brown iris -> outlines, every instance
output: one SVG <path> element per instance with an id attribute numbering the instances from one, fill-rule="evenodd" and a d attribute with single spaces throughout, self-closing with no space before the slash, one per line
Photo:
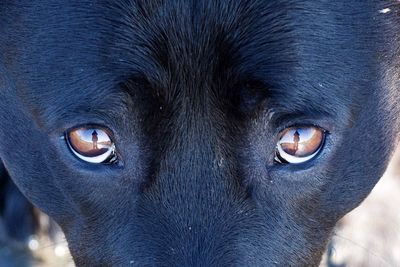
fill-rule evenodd
<path id="1" fill-rule="evenodd" d="M 304 126 L 300 127 L 292 127 L 288 128 L 281 133 L 280 139 L 277 145 L 276 154 L 276 160 L 283 163 L 301 163 L 309 160 L 315 156 L 318 153 L 322 146 L 325 138 L 325 132 L 323 129 L 313 126 Z"/>
<path id="2" fill-rule="evenodd" d="M 98 163 L 109 162 L 110 159 L 114 157 L 114 150 L 115 146 L 111 138 L 111 133 L 107 129 L 99 127 L 85 127 L 79 127 L 72 130 L 67 133 L 67 140 L 70 147 L 72 151 L 76 156 L 85 161 L 93 163 Z"/>

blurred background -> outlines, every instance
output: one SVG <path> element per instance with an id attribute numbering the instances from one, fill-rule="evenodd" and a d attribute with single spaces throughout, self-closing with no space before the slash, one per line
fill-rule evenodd
<path id="1" fill-rule="evenodd" d="M 343 266 L 370 267 L 387 266 L 400 267 L 400 148 L 398 148 L 385 174 L 375 187 L 367 199 L 357 208 L 345 216 L 338 224 L 327 252 L 320 266 L 329 267 Z"/>
<path id="2" fill-rule="evenodd" d="M 331 241 L 319 267 L 342 267 L 346 266 L 363 267 L 392 266 L 400 267 L 400 149 L 398 149 L 385 174 L 367 199 L 357 208 L 343 218 L 338 224 Z M 58 266 L 63 267 L 73 267 L 74 265 L 69 254 L 66 241 L 56 225 L 52 224 L 46 215 L 39 214 L 40 225 L 46 232 L 39 232 L 37 236 L 33 236 L 26 242 L 14 242 L 9 240 L 5 234 L 4 227 L 0 217 L 0 267 L 23 267 L 27 266 L 42 267 Z M 50 230 L 51 238 L 47 234 Z"/>

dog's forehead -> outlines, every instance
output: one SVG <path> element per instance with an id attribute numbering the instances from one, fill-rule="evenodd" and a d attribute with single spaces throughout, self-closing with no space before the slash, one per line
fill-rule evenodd
<path id="1" fill-rule="evenodd" d="M 254 80 L 262 82 L 267 89 L 273 89 L 279 97 L 276 102 L 279 109 L 316 110 L 335 115 L 351 104 L 355 92 L 375 85 L 376 70 L 369 67 L 376 65 L 374 61 L 379 57 L 377 49 L 379 41 L 374 24 L 380 10 L 371 1 L 360 3 L 338 3 L 316 2 L 310 5 L 305 2 L 283 1 L 171 1 L 121 1 L 54 3 L 46 5 L 24 4 L 4 5 L 2 13 L 6 41 L 1 43 L 2 51 L 12 51 L 3 56 L 6 67 L 15 73 L 17 86 L 28 97 L 32 91 L 32 103 L 43 108 L 43 115 L 56 113 L 64 116 L 66 112 L 82 109 L 83 105 L 103 106 L 111 98 L 120 97 L 121 84 L 133 76 L 139 75 L 146 78 L 151 84 L 168 92 L 193 87 L 209 87 L 217 83 L 227 87 L 235 85 L 227 80 Z M 47 99 L 63 99 L 51 107 L 35 102 Z M 16 48 L 11 50 L 2 49 L 6 46 Z M 41 94 L 40 100 L 33 96 Z"/>

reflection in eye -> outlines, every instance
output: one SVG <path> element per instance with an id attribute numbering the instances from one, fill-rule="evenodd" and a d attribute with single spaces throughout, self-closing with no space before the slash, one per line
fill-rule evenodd
<path id="1" fill-rule="evenodd" d="M 279 141 L 277 145 L 276 150 L 275 160 L 280 163 L 302 163 L 307 161 L 311 159 L 316 156 L 321 149 L 323 145 L 325 137 L 325 131 L 320 128 L 312 126 L 306 126 L 302 127 L 292 127 L 284 130 Z"/>
<path id="2" fill-rule="evenodd" d="M 87 162 L 94 163 L 110 163 L 116 161 L 115 150 L 115 146 L 110 136 L 111 136 L 110 132 L 107 129 L 96 126 L 92 127 L 82 127 L 76 128 L 72 130 L 67 133 L 67 142 L 72 152 L 79 158 Z"/>

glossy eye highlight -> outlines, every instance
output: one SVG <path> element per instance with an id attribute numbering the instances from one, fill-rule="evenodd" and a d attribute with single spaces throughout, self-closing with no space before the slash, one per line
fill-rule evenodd
<path id="1" fill-rule="evenodd" d="M 303 163 L 310 160 L 316 156 L 321 149 L 323 145 L 325 138 L 325 131 L 319 127 L 313 126 L 302 126 L 298 127 L 291 127 L 286 129 L 281 133 L 279 142 L 277 144 L 275 154 L 275 161 L 279 163 L 289 163 L 294 164 Z"/>
<path id="2" fill-rule="evenodd" d="M 66 137 L 67 143 L 69 147 L 73 154 L 82 160 L 91 163 L 111 163 L 116 161 L 115 149 L 115 145 L 111 137 L 111 133 L 108 129 L 98 126 L 81 126 L 83 127 L 78 127 L 71 130 L 66 133 Z"/>

